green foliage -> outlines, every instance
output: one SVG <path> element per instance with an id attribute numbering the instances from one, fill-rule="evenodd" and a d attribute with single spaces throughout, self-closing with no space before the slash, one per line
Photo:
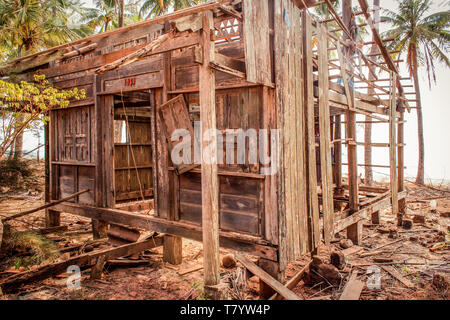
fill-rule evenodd
<path id="1" fill-rule="evenodd" d="M 3 58 L 9 59 L 40 51 L 40 50 L 67 42 L 88 35 L 89 30 L 80 25 L 74 24 L 72 19 L 80 9 L 80 2 L 72 0 L 50 0 L 46 1 L 34 0 L 0 0 L 0 50 L 3 54 Z"/>
<path id="2" fill-rule="evenodd" d="M 190 283 L 193 288 L 197 291 L 197 295 L 196 300 L 210 300 L 211 298 L 211 296 L 209 296 L 205 293 L 203 281 L 194 281 Z"/>
<path id="3" fill-rule="evenodd" d="M 4 234 L 2 244 L 2 252 L 7 255 L 12 256 L 17 253 L 21 253 L 24 257 L 20 258 L 14 258 L 13 265 L 18 269 L 23 266 L 27 268 L 31 265 L 38 265 L 44 262 L 51 262 L 60 256 L 56 243 L 32 231 L 27 231 L 21 232 L 14 230 L 10 225 L 4 225 Z"/>
<path id="4" fill-rule="evenodd" d="M 390 50 L 400 51 L 400 54 L 407 54 L 407 63 L 409 67 L 410 74 L 414 76 L 417 72 L 418 66 L 426 66 L 430 87 L 432 78 L 436 82 L 435 67 L 435 60 L 440 62 L 447 66 L 450 66 L 450 62 L 447 56 L 449 50 L 450 40 L 450 10 L 435 13 L 430 15 L 426 15 L 430 8 L 432 0 L 397 0 L 398 8 L 396 12 L 385 10 L 386 16 L 382 18 L 392 25 L 391 29 L 384 33 L 384 37 L 390 39 L 395 39 L 389 45 Z"/>
<path id="5" fill-rule="evenodd" d="M 46 123 L 48 120 L 48 111 L 53 108 L 64 108 L 68 106 L 71 100 L 77 100 L 84 99 L 86 95 L 85 91 L 75 88 L 71 90 L 59 90 L 51 86 L 44 75 L 34 75 L 34 82 L 21 81 L 18 83 L 0 80 L 0 115 L 2 119 L 2 124 L 0 127 L 0 158 L 2 157 L 20 133 L 38 123 Z"/>
<path id="6" fill-rule="evenodd" d="M 177 10 L 199 4 L 206 1 L 204 0 L 144 0 L 140 10 L 141 15 L 145 15 L 146 19 L 161 15 L 166 14 L 171 7 L 173 10 Z"/>

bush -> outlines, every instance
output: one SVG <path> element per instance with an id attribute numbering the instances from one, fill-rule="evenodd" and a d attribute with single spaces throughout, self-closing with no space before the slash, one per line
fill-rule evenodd
<path id="1" fill-rule="evenodd" d="M 30 167 L 28 162 L 20 159 L 9 159 L 5 160 L 0 160 L 0 186 L 17 187 L 24 187 L 22 186 L 24 179 L 30 177 L 34 173 Z"/>

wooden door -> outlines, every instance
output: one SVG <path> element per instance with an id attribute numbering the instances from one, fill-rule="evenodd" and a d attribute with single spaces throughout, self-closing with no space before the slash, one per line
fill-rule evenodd
<path id="1" fill-rule="evenodd" d="M 186 140 L 190 141 L 191 153 L 190 159 L 179 164 L 174 163 L 173 165 L 178 175 L 180 175 L 200 165 L 194 163 L 194 130 L 190 119 L 188 109 L 182 94 L 162 105 L 159 109 L 158 114 L 168 146 L 169 152 L 171 154 L 175 147 Z M 178 140 L 172 142 L 172 134 L 178 129 L 184 129 L 187 134 Z"/>

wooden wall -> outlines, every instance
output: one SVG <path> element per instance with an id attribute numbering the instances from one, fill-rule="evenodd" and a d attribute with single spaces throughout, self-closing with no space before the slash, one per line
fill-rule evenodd
<path id="1" fill-rule="evenodd" d="M 200 171 L 196 169 L 181 175 L 174 173 L 159 121 L 130 121 L 132 140 L 125 143 L 114 143 L 113 135 L 114 111 L 114 93 L 150 90 L 154 96 L 156 108 L 152 110 L 152 117 L 156 117 L 158 106 L 182 93 L 187 101 L 191 121 L 198 120 L 198 65 L 194 47 L 179 49 L 148 57 L 114 71 L 99 75 L 93 74 L 96 68 L 135 51 L 166 30 L 164 24 L 156 24 L 95 40 L 97 47 L 94 51 L 65 61 L 56 61 L 40 70 L 60 89 L 80 88 L 86 91 L 86 99 L 72 102 L 68 109 L 53 111 L 51 117 L 52 153 L 52 200 L 85 188 L 93 190 L 73 201 L 82 204 L 111 207 L 118 201 L 127 200 L 131 194 L 140 197 L 140 189 L 133 163 L 130 159 L 130 147 L 135 151 L 142 186 L 146 195 L 154 194 L 156 214 L 162 218 L 199 224 L 201 220 L 201 194 Z M 244 164 L 219 164 L 220 218 L 220 228 L 225 231 L 241 232 L 268 240 L 274 244 L 278 244 L 278 208 L 276 204 L 276 175 L 266 177 L 261 174 L 261 165 L 249 163 L 248 158 Z M 235 129 L 255 129 L 258 135 L 260 129 L 276 129 L 276 109 L 274 89 L 260 85 L 272 81 L 272 55 L 267 52 L 268 58 L 265 63 L 266 73 L 263 78 L 253 83 L 222 72 L 216 71 L 216 100 L 217 126 L 218 130 Z M 242 24 L 234 18 L 221 16 L 214 19 L 218 29 L 216 49 L 219 53 L 244 62 L 246 55 L 245 47 L 242 41 Z M 273 10 L 268 9 L 267 18 L 273 20 Z M 273 46 L 273 35 L 269 40 L 269 45 Z M 243 62 L 240 71 L 246 72 Z M 71 139 L 78 143 L 72 146 Z M 226 158 L 225 147 L 222 153 Z M 267 36 L 271 28 L 267 28 Z"/>
<path id="2" fill-rule="evenodd" d="M 304 40 L 304 29 L 302 25 L 302 12 L 289 0 L 275 1 L 275 66 L 276 96 L 278 115 L 278 127 L 280 131 L 279 156 L 280 166 L 279 170 L 278 197 L 280 241 L 280 262 L 282 266 L 308 252 L 314 249 L 318 243 L 318 224 L 319 218 L 317 194 L 315 187 L 317 182 L 315 174 L 316 167 L 315 158 L 314 113 L 312 70 L 311 32 Z M 303 58 L 307 50 L 311 54 L 309 59 Z M 310 65 L 305 64 L 308 60 Z"/>

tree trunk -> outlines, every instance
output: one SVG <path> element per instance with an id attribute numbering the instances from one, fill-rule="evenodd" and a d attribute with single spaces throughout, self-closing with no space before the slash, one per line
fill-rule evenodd
<path id="1" fill-rule="evenodd" d="M 366 115 L 365 120 L 366 121 L 365 128 L 364 139 L 365 143 L 364 150 L 364 157 L 366 166 L 365 167 L 365 184 L 372 185 L 373 181 L 373 171 L 371 166 L 372 164 L 372 148 L 371 144 L 372 140 L 372 118 Z M 375 27 L 378 31 L 379 27 L 379 22 L 380 16 L 379 12 L 380 0 L 373 0 L 373 6 L 375 11 L 374 13 Z M 371 54 L 377 54 L 377 47 L 375 43 L 371 46 Z M 374 95 L 376 91 L 372 88 L 368 88 L 368 95 Z M 369 80 L 375 80 L 373 75 L 369 72 Z M 375 41 L 375 39 L 372 40 Z"/>
<path id="2" fill-rule="evenodd" d="M 22 158 L 23 150 L 23 138 L 24 130 L 22 130 L 22 132 L 15 137 L 14 146 L 14 159 L 17 160 Z M 16 120 L 19 124 L 24 122 L 24 115 L 22 114 L 20 114 Z"/>
<path id="3" fill-rule="evenodd" d="M 424 153 L 425 155 L 424 146 L 424 140 L 423 119 L 420 88 L 418 76 L 418 68 L 416 67 L 414 71 L 414 82 L 416 93 L 417 104 L 417 108 L 418 134 L 418 148 L 419 154 L 417 175 L 416 179 L 416 183 L 420 185 L 424 185 Z M 417 66 L 417 62 L 416 65 Z"/>
<path id="4" fill-rule="evenodd" d="M 123 27 L 124 23 L 124 0 L 118 0 L 118 21 L 119 27 Z"/>

